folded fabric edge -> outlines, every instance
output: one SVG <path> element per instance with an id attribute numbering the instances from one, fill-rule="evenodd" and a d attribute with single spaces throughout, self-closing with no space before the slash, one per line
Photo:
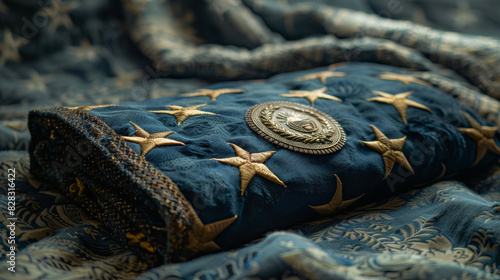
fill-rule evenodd
<path id="1" fill-rule="evenodd" d="M 31 168 L 30 172 L 37 177 L 56 184 L 67 196 L 74 200 L 91 215 L 101 220 L 121 240 L 152 265 L 183 260 L 202 253 L 203 246 L 191 246 L 198 243 L 195 239 L 196 212 L 176 185 L 167 177 L 127 146 L 125 141 L 100 119 L 82 110 L 56 108 L 47 110 L 35 110 L 30 112 L 28 124 L 32 137 L 29 148 Z M 144 208 L 137 209 L 131 205 Z"/>

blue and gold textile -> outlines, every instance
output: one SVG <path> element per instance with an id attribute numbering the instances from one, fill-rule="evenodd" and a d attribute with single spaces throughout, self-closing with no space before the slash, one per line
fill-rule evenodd
<path id="1" fill-rule="evenodd" d="M 500 174 L 498 166 L 500 114 L 500 25 L 496 0 L 415 0 L 409 1 L 369 0 L 0 0 L 0 279 L 392 279 L 500 279 Z"/>
<path id="2" fill-rule="evenodd" d="M 485 121 L 476 113 L 427 83 L 388 66 L 355 63 L 348 65 L 335 65 L 330 70 L 322 68 L 276 76 L 266 81 L 239 83 L 225 82 L 179 96 L 141 102 L 65 108 L 32 112 L 30 116 L 32 173 L 60 185 L 63 191 L 111 228 L 124 242 L 163 257 L 165 261 L 189 258 L 193 255 L 236 246 L 260 237 L 270 230 L 281 229 L 322 216 L 330 216 L 354 204 L 364 204 L 470 170 L 480 170 L 492 164 L 500 154 L 497 127 Z M 269 141 L 251 129 L 251 119 L 245 119 L 246 112 L 255 105 L 270 102 L 280 105 L 282 101 L 293 102 L 317 109 L 336 120 L 345 133 L 345 143 L 338 151 L 326 154 L 316 151 L 305 153 L 295 147 L 277 145 L 276 139 Z M 279 123 L 281 118 L 290 127 L 303 117 L 298 112 L 278 111 L 271 124 Z M 306 131 L 292 137 L 315 135 Z M 308 139 L 300 138 L 299 143 L 311 145 Z M 297 130 L 289 129 L 283 133 L 293 133 Z M 312 123 L 296 129 L 306 129 Z"/>
<path id="3" fill-rule="evenodd" d="M 222 252 L 181 263 L 167 264 L 153 268 L 117 240 L 109 230 L 98 221 L 89 218 L 81 208 L 66 199 L 56 186 L 35 180 L 29 173 L 29 154 L 25 151 L 2 151 L 0 170 L 2 178 L 6 177 L 9 167 L 17 169 L 18 219 L 18 238 L 17 267 L 21 268 L 14 274 L 7 271 L 8 263 L 0 263 L 0 277 L 8 279 L 136 279 L 208 279 L 224 279 L 240 277 L 291 279 L 323 279 L 328 276 L 343 279 L 375 278 L 410 279 L 448 279 L 453 277 L 475 279 L 498 279 L 500 204 L 500 173 L 497 166 L 491 175 L 483 174 L 480 182 L 473 191 L 462 183 L 451 181 L 444 181 L 425 188 L 405 193 L 352 209 L 330 218 L 325 217 L 287 232 L 275 233 L 265 239 L 235 251 Z M 7 198 L 3 196 L 0 205 L 3 212 L 7 209 Z"/>

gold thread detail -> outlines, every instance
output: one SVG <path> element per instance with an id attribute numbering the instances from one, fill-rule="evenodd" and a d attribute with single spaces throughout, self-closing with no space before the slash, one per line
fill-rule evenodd
<path id="1" fill-rule="evenodd" d="M 281 185 L 286 188 L 286 185 L 271 171 L 267 168 L 264 164 L 272 155 L 276 153 L 275 151 L 269 151 L 258 153 L 250 153 L 242 148 L 232 143 L 228 143 L 233 149 L 235 151 L 236 157 L 217 159 L 213 158 L 211 159 L 227 165 L 238 167 L 240 172 L 241 188 L 241 196 L 243 196 L 246 189 L 247 189 L 248 185 L 255 175 L 258 175 L 268 180 Z"/>
<path id="2" fill-rule="evenodd" d="M 346 141 L 345 133 L 341 126 L 331 117 L 325 113 L 306 105 L 291 102 L 281 101 L 276 101 L 272 102 L 267 102 L 255 105 L 248 110 L 245 117 L 248 125 L 258 134 L 265 139 L 281 147 L 302 153 L 315 154 L 326 154 L 335 152 L 341 149 Z"/>

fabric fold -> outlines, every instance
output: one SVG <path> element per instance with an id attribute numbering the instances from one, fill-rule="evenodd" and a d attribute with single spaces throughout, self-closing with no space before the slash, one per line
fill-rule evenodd
<path id="1" fill-rule="evenodd" d="M 177 96 L 140 102 L 31 111 L 29 125 L 32 136 L 30 148 L 32 173 L 59 186 L 65 194 L 110 228 L 118 238 L 155 264 L 188 259 L 198 255 L 239 246 L 273 230 L 286 228 L 321 217 L 330 217 L 354 205 L 360 205 L 437 181 L 468 170 L 474 172 L 490 165 L 499 157 L 498 128 L 484 120 L 474 112 L 424 81 L 402 73 L 398 68 L 364 63 L 354 63 L 275 76 L 267 81 L 221 83 L 193 92 L 188 92 Z"/>

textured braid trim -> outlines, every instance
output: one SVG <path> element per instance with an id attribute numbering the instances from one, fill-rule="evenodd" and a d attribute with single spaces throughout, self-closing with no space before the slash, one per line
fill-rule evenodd
<path id="1" fill-rule="evenodd" d="M 62 192 L 75 201 L 91 215 L 99 220 L 112 231 L 114 235 L 127 244 L 143 259 L 154 265 L 183 259 L 192 227 L 192 222 L 189 217 L 194 210 L 178 188 L 171 180 L 127 146 L 125 141 L 100 119 L 82 110 L 58 108 L 47 110 L 36 110 L 29 113 L 29 127 L 32 137 L 30 148 L 31 174 L 58 185 Z M 130 238 L 133 234 L 139 239 L 131 242 Z"/>

